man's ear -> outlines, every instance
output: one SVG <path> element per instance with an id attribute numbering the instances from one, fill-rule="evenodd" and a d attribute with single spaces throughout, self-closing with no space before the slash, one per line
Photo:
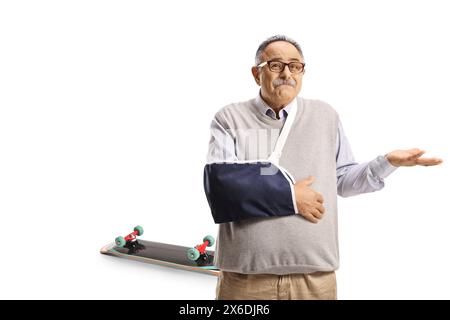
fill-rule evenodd
<path id="1" fill-rule="evenodd" d="M 257 67 L 255 66 L 253 66 L 251 70 L 253 76 L 255 81 L 258 85 L 258 86 L 262 85 L 260 83 L 259 75 L 259 71 Z"/>

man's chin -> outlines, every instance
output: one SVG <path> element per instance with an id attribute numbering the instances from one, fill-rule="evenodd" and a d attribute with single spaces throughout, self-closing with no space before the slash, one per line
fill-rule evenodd
<path id="1" fill-rule="evenodd" d="M 274 91 L 278 96 L 289 96 L 295 93 L 295 88 L 289 85 L 281 85 L 277 87 L 276 87 Z"/>

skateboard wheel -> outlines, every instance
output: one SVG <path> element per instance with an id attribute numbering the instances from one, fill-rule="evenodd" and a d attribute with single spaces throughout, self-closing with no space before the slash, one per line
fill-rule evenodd
<path id="1" fill-rule="evenodd" d="M 195 248 L 190 248 L 187 252 L 187 256 L 189 260 L 193 260 L 193 261 L 197 260 L 200 256 L 200 252 Z"/>
<path id="2" fill-rule="evenodd" d="M 203 242 L 207 241 L 209 242 L 208 247 L 210 247 L 214 245 L 215 241 L 214 237 L 210 235 L 208 235 L 203 238 Z"/>
<path id="3" fill-rule="evenodd" d="M 134 228 L 135 229 L 133 230 L 138 232 L 138 236 L 141 236 L 144 232 L 143 228 L 141 226 L 137 226 Z"/>
<path id="4" fill-rule="evenodd" d="M 119 247 L 123 247 L 127 244 L 126 243 L 125 239 L 121 236 L 120 236 L 116 238 L 115 241 L 116 245 Z"/>

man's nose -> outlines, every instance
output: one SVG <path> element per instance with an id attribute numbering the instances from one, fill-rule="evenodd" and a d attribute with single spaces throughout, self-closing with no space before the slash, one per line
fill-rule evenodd
<path id="1" fill-rule="evenodd" d="M 288 65 L 285 65 L 284 69 L 280 74 L 280 78 L 286 79 L 291 77 L 292 74 L 289 69 Z"/>

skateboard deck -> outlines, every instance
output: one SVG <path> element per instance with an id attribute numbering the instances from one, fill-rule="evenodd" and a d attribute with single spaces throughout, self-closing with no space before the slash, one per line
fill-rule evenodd
<path id="1" fill-rule="evenodd" d="M 187 253 L 190 248 L 176 245 L 149 241 L 141 240 L 140 239 L 132 242 L 128 242 L 123 246 L 119 246 L 114 242 L 103 247 L 100 251 L 102 254 L 139 261 L 197 272 L 218 276 L 220 270 L 213 265 L 214 251 L 206 250 L 206 255 L 202 255 L 198 260 L 192 260 L 188 258 Z"/>

